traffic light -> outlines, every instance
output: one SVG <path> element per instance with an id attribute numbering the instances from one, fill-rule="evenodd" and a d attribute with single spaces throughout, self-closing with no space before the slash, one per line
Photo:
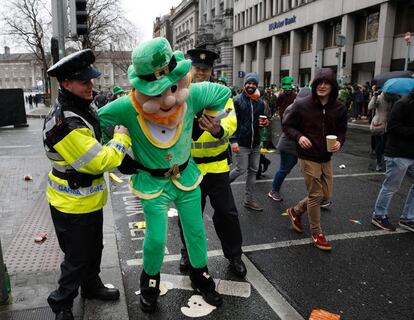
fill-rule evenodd
<path id="1" fill-rule="evenodd" d="M 86 34 L 88 30 L 87 21 L 87 0 L 70 0 L 70 15 L 71 35 L 74 36 L 84 35 Z"/>

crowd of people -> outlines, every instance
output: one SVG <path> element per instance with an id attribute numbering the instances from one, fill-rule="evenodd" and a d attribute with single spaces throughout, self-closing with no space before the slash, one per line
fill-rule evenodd
<path id="1" fill-rule="evenodd" d="M 242 234 L 237 209 L 230 184 L 246 173 L 243 207 L 249 210 L 262 211 L 263 207 L 258 201 L 255 185 L 259 170 L 266 171 L 270 160 L 260 154 L 262 149 L 279 149 L 280 163 L 268 195 L 274 201 L 282 201 L 281 187 L 285 178 L 297 163 L 304 178 L 307 194 L 294 207 L 286 208 L 290 228 L 303 234 L 302 216 L 307 212 L 311 238 L 318 250 L 333 250 L 322 228 L 320 209 L 331 205 L 333 179 L 332 156 L 342 148 L 345 142 L 348 120 L 361 118 L 372 112 L 371 130 L 374 136 L 378 167 L 386 162 L 386 175 L 372 213 L 372 223 L 381 229 L 392 231 L 396 229 L 388 217 L 388 208 L 392 197 L 406 175 L 411 179 L 411 186 L 399 223 L 401 227 L 414 232 L 414 150 L 411 146 L 414 136 L 414 93 L 396 102 L 375 87 L 338 86 L 334 71 L 328 68 L 318 69 L 310 85 L 298 91 L 294 84 L 295 80 L 289 76 L 282 78 L 280 91 L 270 87 L 260 93 L 258 73 L 246 73 L 241 91 L 236 94 L 228 89 L 226 77 L 212 78 L 213 64 L 220 55 L 205 48 L 190 49 L 187 60 L 182 52 L 172 50 L 166 38 L 157 38 L 144 42 L 134 49 L 128 75 L 132 87 L 128 95 L 118 85 L 114 87 L 110 97 L 104 91 L 94 95 L 93 82 L 101 73 L 92 66 L 95 59 L 93 52 L 88 49 L 76 52 L 52 66 L 48 71 L 49 76 L 57 78 L 60 87 L 57 101 L 45 120 L 43 132 L 45 152 L 51 163 L 46 193 L 60 247 L 64 254 L 58 288 L 49 295 L 48 302 L 58 320 L 73 320 L 72 306 L 80 288 L 82 297 L 87 299 L 118 300 L 118 289 L 104 286 L 99 274 L 103 246 L 102 232 L 103 208 L 108 197 L 103 172 L 118 167 L 121 172 L 129 174 L 132 191 L 142 202 L 146 224 L 146 231 L 143 246 L 143 266 L 140 278 L 140 307 L 145 313 L 155 312 L 160 292 L 160 271 L 164 257 L 168 223 L 167 212 L 172 202 L 178 210 L 182 248 L 179 269 L 189 275 L 193 289 L 208 303 L 218 307 L 223 301 L 208 270 L 207 246 L 202 215 L 208 197 L 213 208 L 213 224 L 231 271 L 237 277 L 244 278 L 247 271 L 242 259 Z M 282 133 L 278 141 L 272 141 L 272 121 L 275 117 L 281 120 Z"/>

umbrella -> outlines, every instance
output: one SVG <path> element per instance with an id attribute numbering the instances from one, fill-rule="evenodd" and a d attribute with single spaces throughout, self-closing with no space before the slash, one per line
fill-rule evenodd
<path id="1" fill-rule="evenodd" d="M 397 78 L 393 79 L 390 79 L 386 81 L 382 88 L 382 91 L 388 94 L 396 94 L 402 96 L 404 96 L 409 95 L 412 90 L 414 90 L 414 79 L 412 78 Z"/>
<path id="2" fill-rule="evenodd" d="M 390 71 L 392 72 L 387 72 L 377 75 L 373 78 L 372 83 L 373 85 L 377 85 L 378 88 L 380 88 L 384 85 L 387 80 L 395 78 L 411 78 L 413 74 L 411 71 Z"/>

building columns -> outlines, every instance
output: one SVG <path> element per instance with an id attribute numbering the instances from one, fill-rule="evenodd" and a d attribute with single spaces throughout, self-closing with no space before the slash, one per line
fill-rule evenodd
<path id="1" fill-rule="evenodd" d="M 256 47 L 257 67 L 257 71 L 259 78 L 259 85 L 264 86 L 264 82 L 265 62 L 265 44 L 263 40 L 258 40 L 257 43 Z"/>
<path id="2" fill-rule="evenodd" d="M 391 62 L 392 56 L 393 45 L 394 25 L 395 27 L 396 10 L 395 6 L 389 2 L 385 2 L 381 4 L 380 10 L 379 25 L 376 55 L 374 76 L 375 75 L 385 72 L 390 71 Z"/>
<path id="3" fill-rule="evenodd" d="M 289 71 L 291 77 L 292 76 L 295 80 L 296 81 L 298 81 L 299 77 L 299 68 L 300 54 L 300 50 L 301 36 L 300 31 L 296 30 L 292 30 L 290 33 L 290 65 L 291 67 Z"/>
<path id="4" fill-rule="evenodd" d="M 244 70 L 241 70 L 241 59 L 242 61 L 241 53 L 239 47 L 234 47 L 233 50 L 233 85 L 236 86 L 240 87 L 241 85 L 241 80 L 238 75 L 238 72 Z"/>
<path id="5" fill-rule="evenodd" d="M 271 79 L 271 83 L 274 84 L 278 84 L 279 86 L 280 76 L 280 71 L 281 51 L 281 41 L 276 35 L 272 36 L 272 60 Z"/>
<path id="6" fill-rule="evenodd" d="M 323 61 L 324 36 L 324 32 L 322 24 L 316 22 L 313 26 L 313 32 L 312 55 L 314 58 L 314 63 L 312 64 L 311 71 L 311 79 L 313 79 L 314 78 L 315 72 L 317 69 L 322 67 Z"/>
<path id="7" fill-rule="evenodd" d="M 352 73 L 353 57 L 354 38 L 355 30 L 355 18 L 348 14 L 342 17 L 341 28 L 341 34 L 345 36 L 345 44 L 342 51 L 341 63 L 341 67 L 339 71 L 339 78 L 342 79 L 342 83 L 351 83 L 352 79 L 351 78 Z M 343 59 L 345 56 L 345 64 Z"/>

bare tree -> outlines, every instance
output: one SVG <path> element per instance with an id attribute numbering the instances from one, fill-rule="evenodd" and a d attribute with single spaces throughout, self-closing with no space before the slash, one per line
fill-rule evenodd
<path id="1" fill-rule="evenodd" d="M 7 14 L 4 14 L 4 20 L 7 29 L 6 31 L 8 35 L 13 36 L 21 40 L 26 45 L 28 50 L 32 52 L 36 58 L 37 62 L 42 66 L 42 74 L 45 91 L 48 92 L 47 70 L 50 64 L 50 60 L 45 50 L 45 43 L 51 38 L 48 36 L 50 33 L 51 17 L 47 9 L 45 0 L 13 0 L 8 3 L 7 10 Z"/>
<path id="2" fill-rule="evenodd" d="M 139 40 L 142 36 L 140 30 L 136 27 L 129 21 L 125 21 L 119 28 L 117 35 L 111 39 L 110 47 L 110 51 L 112 51 L 113 61 L 114 66 L 118 68 L 126 74 L 129 66 L 131 65 L 131 52 L 138 44 Z"/>

